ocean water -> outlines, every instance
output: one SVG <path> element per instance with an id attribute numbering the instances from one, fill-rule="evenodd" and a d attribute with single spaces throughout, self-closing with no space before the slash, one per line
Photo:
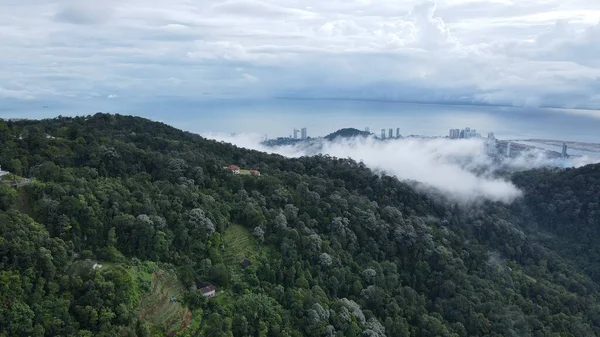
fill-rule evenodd
<path id="1" fill-rule="evenodd" d="M 414 134 L 430 136 L 446 136 L 450 128 L 474 127 L 484 136 L 493 131 L 498 139 L 522 139 L 533 138 L 567 140 L 586 142 L 600 142 L 600 112 L 551 109 L 463 106 L 355 101 L 293 100 L 232 101 L 231 100 L 202 102 L 189 104 L 185 103 L 178 106 L 166 105 L 163 109 L 157 104 L 137 112 L 190 131 L 199 133 L 212 132 L 243 133 L 255 133 L 266 134 L 271 138 L 291 135 L 294 128 L 307 127 L 309 137 L 322 136 L 344 127 L 368 128 L 379 136 L 381 129 L 400 128 L 400 132 L 403 136 Z"/>
<path id="2" fill-rule="evenodd" d="M 521 139 L 536 138 L 600 143 L 600 111 L 532 108 L 445 105 L 343 100 L 291 100 L 277 99 L 243 100 L 226 99 L 214 100 L 189 100 L 168 98 L 144 101 L 94 100 L 52 104 L 42 109 L 41 103 L 22 104 L 9 108 L 0 108 L 0 118 L 45 118 L 63 115 L 93 114 L 97 112 L 107 112 L 136 115 L 164 122 L 179 128 L 196 133 L 218 132 L 233 133 L 257 133 L 272 138 L 291 135 L 294 128 L 307 127 L 309 137 L 323 136 L 340 128 L 351 127 L 362 129 L 369 127 L 371 132 L 379 135 L 382 128 L 399 128 L 402 135 L 446 136 L 450 128 L 473 127 L 484 136 L 493 131 L 498 139 Z"/>
<path id="3" fill-rule="evenodd" d="M 536 147 L 542 149 L 562 153 L 562 146 L 555 145 L 551 144 L 546 144 L 538 142 L 524 141 L 515 141 L 518 143 L 522 144 Z M 596 159 L 600 159 L 600 151 L 583 150 L 571 147 L 568 147 L 567 152 L 569 155 L 584 156 Z"/>

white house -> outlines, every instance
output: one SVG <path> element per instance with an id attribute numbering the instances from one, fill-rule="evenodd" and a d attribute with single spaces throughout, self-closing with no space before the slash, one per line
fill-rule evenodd
<path id="1" fill-rule="evenodd" d="M 0 165 L 0 177 L 5 175 L 8 174 L 10 173 L 6 171 L 4 171 L 2 170 Z"/>
<path id="2" fill-rule="evenodd" d="M 203 296 L 207 297 L 211 297 L 215 296 L 216 287 L 212 285 L 210 285 L 199 289 L 199 290 Z"/>

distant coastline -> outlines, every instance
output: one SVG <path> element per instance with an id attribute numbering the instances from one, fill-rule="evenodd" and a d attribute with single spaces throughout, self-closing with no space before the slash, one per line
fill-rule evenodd
<path id="1" fill-rule="evenodd" d="M 346 101 L 369 102 L 391 103 L 402 104 L 434 105 L 437 106 L 453 106 L 476 107 L 490 107 L 524 109 L 528 108 L 535 109 L 552 109 L 575 110 L 581 110 L 596 111 L 600 110 L 600 107 L 592 108 L 594 107 L 570 107 L 550 105 L 542 105 L 534 107 L 520 106 L 479 102 L 449 101 L 429 101 L 407 100 L 382 99 L 368 98 L 356 98 L 334 97 L 300 97 L 280 96 L 276 96 L 272 99 L 281 100 L 312 101 Z"/>

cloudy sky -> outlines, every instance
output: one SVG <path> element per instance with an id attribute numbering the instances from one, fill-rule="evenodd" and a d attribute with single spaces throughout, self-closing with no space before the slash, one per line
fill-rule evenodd
<path id="1" fill-rule="evenodd" d="M 0 98 L 3 103 L 86 100 L 122 102 L 160 97 L 190 99 L 225 97 L 322 97 L 471 102 L 529 106 L 543 105 L 600 108 L 600 3 L 596 0 L 480 0 L 446 0 L 426 1 L 386 0 L 325 1 L 307 0 L 232 0 L 228 1 L 184 0 L 0 0 Z"/>

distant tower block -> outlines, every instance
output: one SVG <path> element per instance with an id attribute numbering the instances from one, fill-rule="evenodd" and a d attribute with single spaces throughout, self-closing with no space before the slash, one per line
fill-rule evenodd
<path id="1" fill-rule="evenodd" d="M 307 128 L 305 127 L 301 129 L 301 137 L 303 140 L 307 139 Z"/>
<path id="2" fill-rule="evenodd" d="M 567 150 L 567 146 L 566 142 L 563 143 L 562 152 L 562 157 L 568 157 Z"/>
<path id="3" fill-rule="evenodd" d="M 389 138 L 393 138 L 393 129 L 391 128 L 390 127 L 388 131 L 389 137 Z"/>
<path id="4" fill-rule="evenodd" d="M 385 129 L 381 129 L 381 138 L 384 139 L 386 138 L 386 131 Z"/>
<path id="5" fill-rule="evenodd" d="M 396 128 L 396 138 L 400 138 L 400 128 Z"/>
<path id="6" fill-rule="evenodd" d="M 507 145 L 506 156 L 509 157 L 511 156 L 511 147 L 512 143 L 510 142 L 509 141 Z"/>
<path id="7" fill-rule="evenodd" d="M 299 130 L 295 128 L 293 130 L 293 138 L 295 139 L 299 138 L 298 137 Z"/>
<path id="8" fill-rule="evenodd" d="M 488 137 L 485 141 L 485 148 L 486 152 L 490 155 L 494 155 L 496 152 L 496 140 L 494 136 L 494 133 L 488 133 Z"/>

